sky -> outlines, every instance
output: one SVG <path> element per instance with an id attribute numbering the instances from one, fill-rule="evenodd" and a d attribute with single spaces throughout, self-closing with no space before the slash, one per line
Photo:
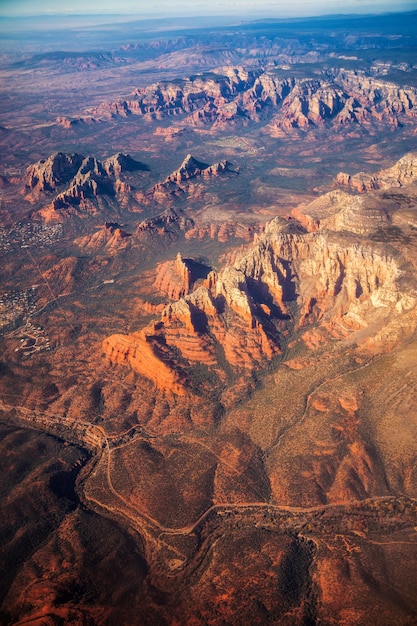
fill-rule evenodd
<path id="1" fill-rule="evenodd" d="M 0 0 L 0 16 L 42 15 L 49 14 L 132 14 L 145 17 L 151 16 L 168 17 L 172 16 L 219 15 L 267 15 L 279 17 L 298 17 L 338 13 L 376 13 L 417 9 L 417 0 L 331 0 L 135 0 L 68 0 Z"/>

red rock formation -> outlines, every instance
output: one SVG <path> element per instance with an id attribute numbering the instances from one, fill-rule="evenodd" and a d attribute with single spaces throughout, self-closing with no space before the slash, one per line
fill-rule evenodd
<path id="1" fill-rule="evenodd" d="M 175 140 L 179 136 L 183 135 L 186 128 L 180 127 L 171 126 L 167 128 L 162 127 L 158 127 L 155 132 L 155 135 L 165 137 L 165 141 L 170 142 Z"/>
<path id="2" fill-rule="evenodd" d="M 400 159 L 393 167 L 382 170 L 372 175 L 364 172 L 360 172 L 352 176 L 342 172 L 337 175 L 336 182 L 339 185 L 344 186 L 361 193 L 376 189 L 383 189 L 391 187 L 401 187 L 409 184 L 417 180 L 417 153 L 409 153 Z"/>
<path id="3" fill-rule="evenodd" d="M 179 373 L 169 365 L 170 355 L 164 344 L 158 341 L 158 334 L 153 335 L 150 331 L 157 329 L 151 326 L 147 332 L 143 331 L 130 336 L 120 335 L 113 335 L 105 340 L 103 344 L 103 350 L 110 362 L 127 365 L 143 376 L 154 382 L 158 388 L 181 396 L 186 393 Z"/>
<path id="4" fill-rule="evenodd" d="M 181 254 L 179 252 L 174 262 L 168 261 L 158 266 L 157 270 L 157 274 L 154 285 L 158 289 L 167 295 L 171 300 L 177 300 L 191 292 L 192 280 L 191 271 L 182 258 Z"/>
<path id="5" fill-rule="evenodd" d="M 194 226 L 193 220 L 182 215 L 171 208 L 170 208 L 156 216 L 142 221 L 138 226 L 135 232 L 135 236 L 139 239 L 149 239 L 156 235 L 159 237 L 160 235 L 164 235 L 169 238 L 173 238 L 178 233 L 186 231 Z"/>
<path id="6" fill-rule="evenodd" d="M 148 171 L 150 169 L 144 164 L 139 162 L 134 159 L 128 154 L 119 152 L 114 155 L 103 161 L 103 166 L 108 175 L 108 176 L 112 176 L 118 179 L 121 173 L 135 171 L 140 170 L 144 171 Z"/>
<path id="7" fill-rule="evenodd" d="M 94 110 L 94 114 L 107 116 L 116 115 L 126 116 L 132 114 L 152 117 L 158 119 L 168 115 L 173 116 L 191 112 L 202 108 L 212 101 L 221 102 L 238 94 L 242 88 L 252 86 L 256 76 L 255 72 L 246 72 L 241 68 L 233 68 L 228 67 L 219 69 L 216 76 L 213 71 L 207 75 L 201 74 L 188 79 L 172 82 L 160 82 L 144 88 L 135 89 L 130 99 L 117 101 L 109 104 L 103 103 Z"/>
<path id="8" fill-rule="evenodd" d="M 200 223 L 195 225 L 184 234 L 187 239 L 203 239 L 208 236 L 212 239 L 216 239 L 221 242 L 226 243 L 232 238 L 242 239 L 246 242 L 252 242 L 257 234 L 262 233 L 265 227 L 264 224 L 258 222 L 251 224 L 252 223 L 222 222 L 213 222 L 209 224 L 204 224 Z"/>
<path id="9" fill-rule="evenodd" d="M 234 175 L 238 174 L 238 170 L 233 170 L 229 162 L 225 160 L 209 165 L 196 159 L 189 153 L 181 164 L 180 167 L 166 177 L 165 180 L 153 186 L 148 192 L 137 195 L 137 199 L 144 204 L 148 204 L 155 201 L 161 204 L 165 204 L 170 201 L 177 198 L 183 198 L 185 193 L 191 194 L 194 188 L 190 181 L 201 179 L 209 180 L 210 178 L 229 173 Z"/>
<path id="10" fill-rule="evenodd" d="M 231 169 L 231 164 L 226 160 L 210 165 L 199 161 L 190 154 L 188 154 L 178 169 L 176 170 L 167 177 L 164 182 L 159 184 L 159 186 L 167 185 L 170 183 L 180 184 L 190 179 L 200 176 L 204 178 L 208 178 L 219 175 L 226 172 L 238 173 L 236 171 Z"/>
<path id="11" fill-rule="evenodd" d="M 46 160 L 42 160 L 27 168 L 25 179 L 26 183 L 26 188 L 30 190 L 26 198 L 30 200 L 37 199 L 40 194 L 47 192 L 56 192 L 55 196 L 50 204 L 39 212 L 40 216 L 48 220 L 59 220 L 69 216 L 76 215 L 82 216 L 88 213 L 96 214 L 101 195 L 113 198 L 117 197 L 121 204 L 125 204 L 131 191 L 130 185 L 120 179 L 121 172 L 139 170 L 148 170 L 147 166 L 136 161 L 129 156 L 121 153 L 116 154 L 102 163 L 92 156 L 87 157 L 77 154 L 56 153 Z"/>
<path id="12" fill-rule="evenodd" d="M 106 248 L 110 251 L 114 251 L 116 252 L 122 248 L 127 247 L 130 243 L 131 234 L 123 230 L 119 224 L 110 222 L 106 222 L 101 229 L 96 232 L 92 235 L 88 235 L 75 240 L 75 242 L 78 246 L 88 248 L 95 249 Z"/>
<path id="13" fill-rule="evenodd" d="M 27 168 L 26 173 L 26 184 L 29 189 L 40 191 L 53 191 L 59 186 L 70 182 L 76 174 L 85 158 L 81 155 L 77 154 L 67 154 L 60 152 L 52 155 L 46 160 L 41 160 Z"/>
<path id="14" fill-rule="evenodd" d="M 60 116 L 56 118 L 56 123 L 66 129 L 70 129 L 78 127 L 79 125 L 88 124 L 93 124 L 97 122 L 96 118 L 90 117 L 68 118 L 69 117 Z"/>
<path id="15" fill-rule="evenodd" d="M 246 72 L 241 68 L 228 66 L 207 74 L 196 75 L 190 79 L 172 82 L 162 82 L 135 90 L 129 99 L 100 105 L 92 114 L 110 116 L 117 115 L 126 116 L 132 114 L 159 119 L 163 117 L 188 114 L 184 121 L 193 126 L 209 126 L 217 129 L 238 124 L 245 125 L 253 121 L 257 122 L 266 117 L 272 117 L 270 128 L 272 133 L 287 132 L 296 129 L 306 130 L 312 127 L 331 123 L 337 127 L 353 123 L 386 125 L 396 128 L 401 119 L 414 116 L 417 104 L 417 90 L 411 87 L 403 88 L 380 79 L 372 78 L 360 72 L 341 70 L 331 80 L 318 78 L 300 79 L 293 77 L 283 78 L 278 71 L 270 70 Z"/>
<path id="16" fill-rule="evenodd" d="M 231 366 L 242 372 L 250 372 L 255 366 L 259 367 L 265 359 L 269 359 L 279 351 L 278 338 L 271 339 L 268 319 L 258 320 L 256 314 L 260 312 L 253 303 L 245 283 L 245 277 L 242 272 L 234 268 L 229 268 L 217 280 L 214 273 L 210 274 L 207 283 L 210 289 L 204 286 L 197 288 L 193 293 L 166 307 L 162 314 L 160 324 L 152 327 L 153 334 L 171 355 L 172 372 L 179 372 L 186 364 L 191 365 L 202 364 L 213 369 L 222 379 L 225 374 L 220 372 Z M 105 341 L 104 350 L 110 361 L 129 364 L 141 374 L 147 376 L 140 359 L 132 358 L 130 347 L 128 357 L 124 346 L 143 342 L 143 336 L 137 334 L 122 341 L 117 337 Z M 181 376 L 172 374 L 171 380 L 166 373 L 168 360 L 164 359 L 164 374 L 160 381 L 159 376 L 148 375 L 159 387 L 167 390 L 171 381 L 171 391 L 177 394 Z M 148 336 L 150 328 L 143 332 Z M 119 356 L 119 344 L 123 353 Z M 178 265 L 183 261 L 177 258 Z M 139 355 L 144 352 L 140 348 Z M 184 383 L 187 376 L 183 375 Z M 183 271 L 182 265 L 178 269 Z"/>
<path id="17" fill-rule="evenodd" d="M 321 221 L 328 229 L 308 233 L 296 222 L 275 218 L 249 250 L 218 275 L 210 272 L 204 285 L 165 308 L 160 323 L 123 341 L 128 345 L 142 345 L 145 337 L 148 344 L 163 346 L 162 359 L 163 376 L 159 379 L 157 374 L 148 375 L 159 387 L 177 392 L 182 382 L 188 384 L 187 369 L 201 363 L 222 379 L 232 371 L 239 375 L 258 369 L 277 353 L 286 327 L 303 330 L 305 342 L 312 350 L 332 338 L 355 338 L 383 342 L 387 331 L 396 325 L 396 314 L 412 310 L 416 302 L 411 290 L 400 290 L 398 283 L 401 272 L 397 259 L 379 243 L 358 243 L 357 236 L 380 228 L 383 215 L 363 208 L 358 198 L 347 196 L 351 204 L 338 211 L 340 201 L 347 199 L 333 192 L 314 204 L 316 211 L 326 206 L 333 207 L 334 214 Z M 158 271 L 158 284 L 173 295 L 190 288 L 190 277 L 180 256 L 175 263 L 161 266 Z M 121 357 L 111 337 L 105 345 L 105 351 L 112 362 L 126 362 L 143 375 L 147 375 L 143 362 L 143 348 L 138 349 L 139 358 L 132 356 L 136 348 L 129 348 L 129 357 L 123 348 Z M 154 350 L 153 367 L 157 367 L 158 353 Z M 377 332 L 380 324 L 386 329 L 380 337 Z M 338 236 L 337 230 L 344 230 L 343 240 Z M 117 338 L 116 346 L 122 342 Z"/>

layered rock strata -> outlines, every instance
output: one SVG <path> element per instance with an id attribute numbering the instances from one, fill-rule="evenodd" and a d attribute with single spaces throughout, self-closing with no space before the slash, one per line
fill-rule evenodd
<path id="1" fill-rule="evenodd" d="M 362 172 L 352 175 L 342 172 L 337 175 L 336 182 L 340 185 L 361 193 L 377 189 L 384 189 L 392 187 L 403 187 L 409 184 L 417 181 L 417 153 L 408 153 L 397 162 L 393 167 L 385 169 L 373 174 Z"/>
<path id="2" fill-rule="evenodd" d="M 130 186 L 119 177 L 124 172 L 148 168 L 127 155 L 119 153 L 102 162 L 91 156 L 85 157 L 79 154 L 68 154 L 59 152 L 52 155 L 46 160 L 41 160 L 27 168 L 25 176 L 26 194 L 27 199 L 32 200 L 38 199 L 42 194 L 54 193 L 54 197 L 49 205 L 40 211 L 40 215 L 46 219 L 57 219 L 68 214 L 96 213 L 97 203 L 100 196 L 116 197 L 120 200 L 130 192 Z"/>
<path id="3" fill-rule="evenodd" d="M 270 132 L 286 132 L 296 129 L 304 130 L 329 123 L 336 127 L 354 123 L 367 125 L 380 123 L 396 128 L 406 117 L 414 117 L 417 103 L 417 90 L 412 87 L 404 87 L 358 72 L 346 70 L 330 70 L 325 78 L 299 78 L 277 69 L 246 71 L 241 67 L 226 66 L 210 73 L 202 73 L 191 78 L 154 84 L 144 88 L 136 89 L 128 99 L 101 105 L 91 113 L 100 116 L 127 116 L 132 114 L 159 119 L 169 116 L 182 116 L 186 124 L 217 129 L 236 124 L 245 125 L 265 119 L 271 119 Z"/>
<path id="4" fill-rule="evenodd" d="M 308 232 L 297 222 L 274 219 L 245 255 L 218 274 L 210 273 L 204 284 L 164 309 L 159 322 L 148 327 L 140 334 L 108 337 L 104 344 L 104 351 L 110 361 L 130 364 L 138 373 L 152 379 L 159 388 L 179 394 L 181 385 L 190 383 L 187 372 L 190 367 L 203 363 L 216 377 L 218 382 L 230 376 L 245 376 L 264 366 L 279 352 L 288 332 L 301 334 L 308 346 L 334 339 L 372 343 L 381 347 L 395 327 L 396 316 L 414 310 L 416 299 L 410 285 L 415 283 L 408 277 L 408 288 L 404 289 L 404 261 L 396 251 L 374 241 L 358 239 L 362 235 L 383 226 L 385 221 L 371 218 L 360 205 L 356 207 L 354 197 L 351 204 L 328 219 L 325 228 Z M 164 375 L 160 377 L 134 355 L 143 353 L 143 346 L 156 346 L 152 363 L 156 367 L 158 350 L 163 350 L 162 367 Z"/>

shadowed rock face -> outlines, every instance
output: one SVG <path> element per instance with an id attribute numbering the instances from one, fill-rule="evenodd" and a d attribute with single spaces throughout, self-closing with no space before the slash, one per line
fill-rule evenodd
<path id="1" fill-rule="evenodd" d="M 231 165 L 225 160 L 211 165 L 198 161 L 190 154 L 188 154 L 179 168 L 167 177 L 163 184 L 171 182 L 176 183 L 180 183 L 194 177 L 201 176 L 205 177 L 216 176 L 222 173 L 234 171 L 230 169 Z"/>
<path id="2" fill-rule="evenodd" d="M 145 171 L 149 170 L 148 166 L 135 160 L 130 155 L 119 152 L 118 153 L 110 157 L 103 162 L 103 166 L 105 170 L 109 176 L 114 176 L 116 179 L 119 178 L 120 174 L 124 172 Z"/>
<path id="3" fill-rule="evenodd" d="M 163 204 L 176 199 L 184 197 L 189 191 L 192 195 L 193 183 L 206 182 L 219 176 L 224 175 L 235 175 L 238 173 L 226 159 L 219 162 L 209 165 L 198 160 L 189 153 L 183 161 L 179 168 L 170 174 L 161 182 L 156 184 L 148 191 L 144 194 L 139 195 L 140 199 L 144 204 L 148 204 L 153 201 Z"/>
<path id="4" fill-rule="evenodd" d="M 168 261 L 158 266 L 154 286 L 165 294 L 172 300 L 177 300 L 184 296 L 188 295 L 191 291 L 194 284 L 198 278 L 206 278 L 210 270 L 208 267 L 191 259 L 183 259 L 179 252 L 174 262 Z"/>
<path id="5" fill-rule="evenodd" d="M 83 155 L 75 154 L 70 155 L 60 152 L 51 156 L 46 160 L 41 160 L 33 165 L 29 166 L 26 173 L 27 179 L 27 185 L 29 189 L 37 189 L 41 191 L 51 191 L 55 189 L 59 186 L 69 182 L 73 179 L 80 167 L 84 159 Z"/>

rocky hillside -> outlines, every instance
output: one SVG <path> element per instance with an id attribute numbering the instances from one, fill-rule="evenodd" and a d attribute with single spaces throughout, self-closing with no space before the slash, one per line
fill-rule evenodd
<path id="1" fill-rule="evenodd" d="M 102 162 L 91 156 L 86 157 L 80 154 L 68 154 L 60 152 L 52 154 L 47 160 L 41 160 L 27 168 L 24 180 L 26 188 L 26 197 L 32 202 L 42 197 L 49 198 L 49 205 L 40 211 L 41 217 L 50 220 L 58 220 L 70 215 L 97 214 L 98 200 L 101 196 L 116 197 L 121 201 L 123 196 L 130 192 L 130 186 L 121 179 L 121 173 L 147 169 L 145 165 L 138 162 L 128 155 L 118 153 Z"/>
<path id="2" fill-rule="evenodd" d="M 138 115 L 160 120 L 168 116 L 181 116 L 184 123 L 192 126 L 218 128 L 235 124 L 246 125 L 250 122 L 270 120 L 270 130 L 274 132 L 308 128 L 330 124 L 336 128 L 355 123 L 363 125 L 380 124 L 395 128 L 407 117 L 414 118 L 417 101 L 417 90 L 412 87 L 404 88 L 358 71 L 342 70 L 329 71 L 326 77 L 299 78 L 291 74 L 290 70 L 273 69 L 248 71 L 241 67 L 226 66 L 211 72 L 199 74 L 187 79 L 170 82 L 160 82 L 134 91 L 129 99 L 108 103 L 104 103 L 92 111 L 93 116 L 119 116 Z"/>
<path id="3" fill-rule="evenodd" d="M 361 193 L 374 189 L 385 189 L 391 187 L 403 187 L 417 180 L 417 153 L 409 153 L 403 157 L 392 167 L 373 174 L 362 172 L 352 175 L 341 172 L 337 175 L 336 181 L 339 185 L 344 186 Z"/>
<path id="4" fill-rule="evenodd" d="M 158 183 L 144 193 L 137 193 L 136 197 L 140 200 L 142 204 L 149 204 L 153 202 L 164 204 L 172 200 L 179 199 L 183 199 L 186 195 L 192 196 L 194 191 L 194 184 L 205 183 L 220 176 L 232 176 L 238 173 L 227 160 L 223 160 L 210 165 L 197 159 L 193 155 L 188 154 L 177 169 L 172 172 L 162 181 Z"/>
<path id="5" fill-rule="evenodd" d="M 224 382 L 248 377 L 265 366 L 288 345 L 288 338 L 297 338 L 310 348 L 336 340 L 361 345 L 364 349 L 383 350 L 401 339 L 404 315 L 414 318 L 416 281 L 409 269 L 399 241 L 387 246 L 380 236 L 390 237 L 393 214 L 383 207 L 377 207 L 372 197 L 367 200 L 339 192 L 331 192 L 304 208 L 296 210 L 290 220 L 273 219 L 246 254 L 218 274 L 210 272 L 204 282 L 192 290 L 189 272 L 179 256 L 174 265 L 164 264 L 158 271 L 157 286 L 171 297 L 184 296 L 165 308 L 159 321 L 132 335 L 114 335 L 105 340 L 103 349 L 110 361 L 127 365 L 154 382 L 160 389 L 182 395 L 193 385 L 189 369 L 204 363 L 206 376 L 220 388 Z"/>

